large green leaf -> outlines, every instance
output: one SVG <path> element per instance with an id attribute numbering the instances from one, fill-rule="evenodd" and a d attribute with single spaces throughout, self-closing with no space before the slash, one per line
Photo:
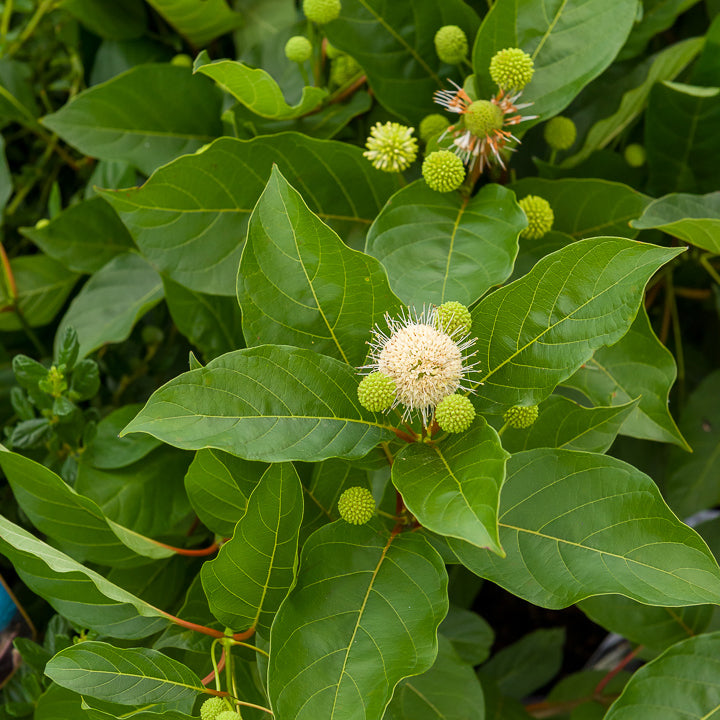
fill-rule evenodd
<path id="1" fill-rule="evenodd" d="M 645 209 L 641 217 L 631 222 L 632 226 L 639 229 L 647 229 L 656 228 L 698 247 L 714 253 L 720 253 L 720 191 L 703 195 L 671 194 L 653 201 Z"/>
<path id="2" fill-rule="evenodd" d="M 510 275 L 518 249 L 518 235 L 526 225 L 526 218 L 515 201 L 514 194 L 502 186 L 491 184 L 484 186 L 473 198 L 463 198 L 457 193 L 441 194 L 429 189 L 425 181 L 418 181 L 396 193 L 374 222 L 368 234 L 366 251 L 381 261 L 387 270 L 391 285 L 403 302 L 420 307 L 426 303 L 440 304 L 451 299 L 469 306 L 494 285 L 499 285 Z"/>
<path id="3" fill-rule="evenodd" d="M 328 39 L 334 46 L 355 58 L 366 72 L 370 86 L 381 104 L 391 112 L 407 122 L 416 123 L 433 109 L 433 92 L 443 87 L 448 76 L 452 74 L 459 81 L 460 77 L 451 66 L 441 63 L 436 54 L 433 41 L 435 33 L 443 25 L 456 25 L 462 28 L 471 42 L 477 28 L 477 16 L 461 0 L 415 0 L 411 3 L 392 0 L 343 0 L 341 17 L 324 27 Z"/>
<path id="4" fill-rule="evenodd" d="M 149 64 L 136 67 L 108 81 L 84 91 L 56 112 L 44 117 L 42 123 L 84 154 L 106 160 L 126 160 L 148 175 L 156 168 L 182 154 L 192 152 L 222 134 L 220 119 L 221 94 L 208 79 L 193 76 L 188 69 L 166 64 Z"/>
<path id="5" fill-rule="evenodd" d="M 475 41 L 473 53 L 476 86 L 480 97 L 489 97 L 497 93 L 497 86 L 493 84 L 489 74 L 490 60 L 495 53 L 507 47 L 518 47 L 531 54 L 535 64 L 535 74 L 523 95 L 522 102 L 534 102 L 531 113 L 540 116 L 538 120 L 523 123 L 523 128 L 557 114 L 567 106 L 583 87 L 609 66 L 627 38 L 635 19 L 637 8 L 636 0 L 564 0 L 560 2 L 549 2 L 545 0 L 496 0 L 485 18 Z"/>
<path id="6" fill-rule="evenodd" d="M 191 450 L 212 447 L 249 459 L 276 462 L 291 460 L 319 460 L 331 457 L 360 458 L 380 442 L 391 437 L 390 429 L 360 405 L 357 399 L 357 377 L 348 365 L 310 351 L 283 346 L 261 346 L 226 354 L 210 362 L 206 367 L 182 374 L 155 392 L 139 415 L 125 428 L 124 432 L 146 432 L 169 444 Z"/>
<path id="7" fill-rule="evenodd" d="M 437 627 L 447 611 L 447 577 L 441 558 L 422 536 L 408 533 L 387 536 L 376 532 L 369 526 L 357 527 L 338 521 L 315 532 L 305 543 L 296 584 L 280 608 L 272 627 L 268 676 L 268 692 L 276 720 L 380 720 L 398 682 L 405 677 L 423 673 L 433 665 L 437 651 Z"/>
<path id="8" fill-rule="evenodd" d="M 34 592 L 45 599 L 58 613 L 81 627 L 88 627 L 110 637 L 133 639 L 146 637 L 164 629 L 170 622 L 163 612 L 107 580 L 102 576 L 78 563 L 66 555 L 36 538 L 0 515 L 0 552 L 10 560 L 21 579 Z"/>
<path id="9" fill-rule="evenodd" d="M 373 168 L 363 156 L 361 149 L 345 143 L 308 138 L 296 133 L 283 133 L 246 141 L 222 137 L 200 153 L 179 159 L 158 171 L 141 188 L 103 193 L 119 213 L 144 254 L 157 268 L 177 282 L 195 290 L 212 294 L 235 295 L 236 275 L 250 214 L 275 164 L 291 184 L 307 199 L 310 209 L 342 235 L 358 229 L 364 232 L 397 186 L 397 179 Z"/>
<path id="10" fill-rule="evenodd" d="M 236 631 L 245 631 L 254 627 L 266 635 L 278 608 L 285 597 L 294 579 L 298 542 L 298 534 L 303 514 L 303 494 L 299 478 L 291 463 L 272 464 L 264 474 L 248 500 L 247 511 L 237 524 L 232 538 L 222 546 L 217 558 L 203 565 L 201 574 L 203 586 L 213 615 L 224 624 Z"/>
<path id="11" fill-rule="evenodd" d="M 243 20 L 242 15 L 233 12 L 228 6 L 226 0 L 148 0 L 149 4 L 163 16 L 179 33 L 187 38 L 190 43 L 196 47 L 203 47 L 219 36 L 229 32 L 239 26 Z"/>
<path id="12" fill-rule="evenodd" d="M 663 264 L 683 250 L 676 248 L 663 248 L 620 238 L 605 237 L 578 241 L 545 257 L 525 276 L 487 296 L 472 311 L 473 323 L 472 334 L 478 337 L 477 350 L 481 384 L 476 390 L 477 404 L 485 412 L 502 412 L 508 405 L 536 405 L 551 393 L 554 387 L 590 359 L 597 348 L 617 342 L 627 331 L 635 317 L 647 279 Z"/>
<path id="13" fill-rule="evenodd" d="M 190 713 L 198 693 L 204 692 L 204 687 L 197 676 L 185 666 L 155 650 L 144 648 L 117 648 L 104 642 L 86 641 L 62 650 L 47 663 L 45 672 L 55 683 L 80 694 L 125 705 L 136 705 L 159 702 L 179 711 Z"/>
<path id="14" fill-rule="evenodd" d="M 502 492 L 499 522 L 500 540 L 508 556 L 503 559 L 450 537 L 447 542 L 466 567 L 532 603 L 552 608 L 565 607 L 587 597 L 609 593 L 620 594 L 650 605 L 675 606 L 717 602 L 720 597 L 720 569 L 702 539 L 671 512 L 651 479 L 632 466 L 609 456 L 555 449 L 541 449 L 515 454 L 508 463 L 508 475 Z"/>
<path id="15" fill-rule="evenodd" d="M 311 212 L 298 192 L 291 187 L 275 167 L 250 219 L 248 237 L 238 273 L 237 294 L 243 313 L 243 328 L 248 344 L 287 343 L 324 353 L 355 366 L 361 366 L 367 354 L 367 341 L 373 328 L 387 311 L 395 315 L 400 309 L 400 303 L 390 290 L 385 270 L 375 259 L 347 247 L 336 234 Z"/>
<path id="16" fill-rule="evenodd" d="M 424 527 L 446 536 L 459 538 L 479 547 L 486 547 L 500 555 L 504 555 L 498 535 L 497 516 L 501 489 L 505 474 L 505 465 L 509 455 L 501 446 L 497 433 L 482 417 L 477 417 L 471 429 L 432 446 L 419 443 L 408 444 L 396 457 L 392 467 L 392 480 L 408 508 Z"/>
<path id="17" fill-rule="evenodd" d="M 621 433 L 635 437 L 673 443 L 685 449 L 689 448 L 669 411 L 669 394 L 677 374 L 674 358 L 656 336 L 645 311 L 642 307 L 627 333 L 620 341 L 609 347 L 602 347 L 573 375 L 562 384 L 580 390 L 595 405 L 623 405 L 640 396 L 639 403 L 622 425 Z"/>
<path id="18" fill-rule="evenodd" d="M 77 332 L 80 344 L 79 357 L 83 358 L 106 343 L 120 342 L 128 337 L 136 321 L 163 299 L 163 286 L 159 274 L 138 253 L 125 253 L 112 259 L 91 277 L 73 300 L 61 321 L 56 337 L 57 343 L 67 327 L 73 327 Z"/>
<path id="19" fill-rule="evenodd" d="M 58 4 L 70 13 L 95 34 L 111 40 L 126 40 L 139 37 L 146 31 L 147 14 L 142 0 L 115 0 L 111 4 L 102 0 L 63 0 Z"/>
<path id="20" fill-rule="evenodd" d="M 688 639 L 673 646 L 660 656 L 635 672 L 620 696 L 608 710 L 605 720 L 676 720 L 709 720 L 717 717 L 720 712 L 720 676 L 717 660 L 720 649 L 720 633 L 716 632 Z"/>

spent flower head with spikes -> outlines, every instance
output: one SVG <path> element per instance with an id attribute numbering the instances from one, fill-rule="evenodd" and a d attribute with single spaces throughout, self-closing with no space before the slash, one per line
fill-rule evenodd
<path id="1" fill-rule="evenodd" d="M 405 169 L 415 160 L 418 150 L 417 140 L 412 136 L 414 128 L 405 126 L 395 122 L 387 122 L 383 124 L 378 122 L 371 129 L 371 133 L 366 142 L 367 151 L 362 154 L 369 159 L 375 168 L 388 172 L 400 172 Z"/>

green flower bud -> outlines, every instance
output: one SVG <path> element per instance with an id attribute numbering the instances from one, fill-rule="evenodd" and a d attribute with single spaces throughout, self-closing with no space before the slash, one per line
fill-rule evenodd
<path id="1" fill-rule="evenodd" d="M 68 384 L 63 371 L 64 365 L 59 368 L 53 364 L 44 379 L 39 380 L 38 385 L 39 389 L 45 393 L 53 397 L 58 398 L 68 389 Z"/>
<path id="2" fill-rule="evenodd" d="M 465 127 L 474 135 L 481 137 L 488 135 L 495 130 L 502 129 L 504 122 L 504 116 L 500 107 L 492 102 L 485 100 L 479 100 L 474 102 L 468 107 L 464 116 Z"/>
<path id="3" fill-rule="evenodd" d="M 436 135 L 438 135 L 448 128 L 450 124 L 446 117 L 438 113 L 434 113 L 427 116 L 421 120 L 418 130 L 420 138 L 424 142 L 426 142 Z"/>
<path id="4" fill-rule="evenodd" d="M 422 174 L 427 184 L 432 190 L 443 193 L 455 190 L 461 185 L 465 178 L 465 167 L 461 159 L 451 151 L 441 150 L 430 153 L 423 162 L 422 169 Z"/>
<path id="5" fill-rule="evenodd" d="M 234 711 L 230 710 L 224 710 L 216 716 L 215 720 L 239 720 L 239 714 Z"/>
<path id="6" fill-rule="evenodd" d="M 373 412 L 383 412 L 390 408 L 395 401 L 396 385 L 395 381 L 390 377 L 380 372 L 374 372 L 367 376 L 359 383 L 357 391 L 358 398 L 362 406 Z"/>
<path id="7" fill-rule="evenodd" d="M 625 148 L 624 155 L 625 160 L 630 167 L 640 167 L 644 165 L 646 161 L 646 152 L 644 147 L 639 144 L 635 143 L 629 145 Z"/>
<path id="8" fill-rule="evenodd" d="M 511 427 L 517 429 L 524 429 L 529 427 L 534 424 L 538 417 L 538 407 L 535 405 L 531 406 L 514 406 L 508 409 L 504 415 L 504 421 Z"/>
<path id="9" fill-rule="evenodd" d="M 504 90 L 522 90 L 532 79 L 534 72 L 534 63 L 530 55 L 518 48 L 507 48 L 497 52 L 490 61 L 490 74 L 493 81 Z"/>
<path id="10" fill-rule="evenodd" d="M 318 24 L 326 24 L 338 18 L 341 10 L 341 4 L 340 0 L 303 0 L 303 11 L 307 19 Z"/>
<path id="11" fill-rule="evenodd" d="M 284 51 L 288 60 L 299 63 L 303 63 L 312 57 L 312 44 L 305 36 L 293 36 L 286 43 Z"/>
<path id="12" fill-rule="evenodd" d="M 459 335 L 464 335 L 469 333 L 472 325 L 472 321 L 470 313 L 467 307 L 456 301 L 448 301 L 437 308 L 436 320 L 438 328 L 447 334 L 452 336 L 456 331 L 460 330 Z"/>
<path id="13" fill-rule="evenodd" d="M 201 720 L 217 720 L 218 715 L 228 710 L 228 706 L 222 698 L 218 697 L 211 697 L 203 703 L 200 709 L 200 714 Z"/>
<path id="14" fill-rule="evenodd" d="M 328 41 L 325 46 L 325 53 L 327 58 L 331 60 L 340 57 L 343 53 L 334 46 Z"/>
<path id="15" fill-rule="evenodd" d="M 37 221 L 35 225 L 36 230 L 37 229 L 41 229 L 49 225 L 50 223 L 49 219 L 45 218 L 42 218 Z"/>
<path id="16" fill-rule="evenodd" d="M 341 54 L 332 61 L 330 70 L 329 83 L 331 85 L 340 87 L 347 84 L 357 75 L 363 70 L 354 58 L 345 54 Z"/>
<path id="17" fill-rule="evenodd" d="M 435 410 L 435 418 L 438 424 L 443 431 L 451 433 L 458 433 L 463 432 L 470 427 L 475 417 L 476 413 L 471 401 L 463 395 L 455 394 L 446 397 L 438 404 Z"/>
<path id="18" fill-rule="evenodd" d="M 375 168 L 387 172 L 400 172 L 408 167 L 416 159 L 418 148 L 417 140 L 411 136 L 415 129 L 393 122 L 387 122 L 383 124 L 378 122 L 371 129 L 371 133 L 366 142 L 367 151 L 362 154 L 370 160 Z"/>
<path id="19" fill-rule="evenodd" d="M 171 65 L 179 67 L 191 68 L 193 64 L 192 58 L 186 54 L 182 53 L 174 56 L 171 60 Z"/>
<path id="20" fill-rule="evenodd" d="M 577 136 L 577 129 L 573 121 L 569 118 L 562 116 L 556 116 L 544 125 L 544 138 L 548 145 L 554 150 L 568 150 L 574 143 Z"/>
<path id="21" fill-rule="evenodd" d="M 523 210 L 528 220 L 528 227 L 520 233 L 521 238 L 534 239 L 539 239 L 552 229 L 554 218 L 554 213 L 548 201 L 543 198 L 538 196 L 529 195 L 519 201 L 519 205 Z"/>
<path id="22" fill-rule="evenodd" d="M 360 525 L 366 524 L 375 515 L 376 505 L 371 492 L 366 488 L 358 486 L 354 486 L 347 489 L 343 492 L 338 501 L 338 511 L 342 519 L 351 524 Z"/>
<path id="23" fill-rule="evenodd" d="M 468 49 L 468 43 L 467 38 L 464 32 L 460 27 L 453 25 L 447 25 L 440 28 L 436 33 L 434 37 L 434 42 L 437 55 L 440 60 L 446 63 L 453 64 L 458 64 L 462 62 L 467 55 Z"/>

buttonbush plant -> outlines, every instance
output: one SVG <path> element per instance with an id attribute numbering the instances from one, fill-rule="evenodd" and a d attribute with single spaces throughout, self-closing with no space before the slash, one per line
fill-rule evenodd
<path id="1" fill-rule="evenodd" d="M 720 6 L 717 2 L 445 0 L 175 0 L 5 0 L 0 3 L 0 266 L 0 415 L 0 574 L 33 626 L 13 640 L 16 625 L 1 626 L 0 718 L 226 720 L 464 720 L 541 718 L 709 718 L 719 711 L 720 501 L 720 264 Z M 622 641 L 610 662 L 593 653 L 608 632 Z"/>

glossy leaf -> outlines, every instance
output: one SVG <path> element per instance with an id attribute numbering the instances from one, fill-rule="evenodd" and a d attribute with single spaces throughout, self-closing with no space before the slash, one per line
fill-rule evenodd
<path id="1" fill-rule="evenodd" d="M 271 632 L 268 691 L 276 720 L 307 720 L 322 717 L 330 720 L 380 720 L 398 682 L 405 677 L 423 673 L 433 665 L 437 651 L 436 629 L 447 610 L 447 578 L 441 558 L 422 536 L 405 533 L 393 536 L 381 535 L 368 526 L 355 527 L 340 521 L 319 529 L 305 543 L 296 584 L 277 613 Z"/>
<path id="2" fill-rule="evenodd" d="M 693 530 L 682 524 L 666 505 L 651 479 L 633 467 L 608 456 L 554 449 L 539 449 L 516 454 L 510 459 L 500 507 L 500 541 L 508 556 L 503 559 L 450 537 L 449 545 L 467 568 L 529 601 L 548 608 L 562 608 L 590 596 L 612 593 L 620 594 L 650 605 L 675 606 L 717 602 L 720 592 L 720 569 L 704 542 Z"/>
<path id="3" fill-rule="evenodd" d="M 310 211 L 299 193 L 291 187 L 275 166 L 270 179 L 251 216 L 247 240 L 238 275 L 238 300 L 243 310 L 243 328 L 248 344 L 287 343 L 324 353 L 355 366 L 361 366 L 368 352 L 367 342 L 373 328 L 387 311 L 395 315 L 400 309 L 400 303 L 390 290 L 385 271 L 377 261 L 344 245 L 340 238 Z"/>
<path id="4" fill-rule="evenodd" d="M 225 625 L 239 632 L 254 628 L 267 635 L 276 612 L 294 579 L 298 542 L 298 535 L 303 513 L 302 488 L 297 474 L 291 463 L 270 465 L 248 500 L 247 511 L 238 522 L 232 538 L 223 545 L 217 557 L 203 565 L 201 574 L 203 586 L 213 615 Z"/>
<path id="5" fill-rule="evenodd" d="M 248 459 L 275 462 L 290 460 L 319 460 L 331 457 L 360 458 L 381 441 L 389 439 L 391 431 L 372 414 L 362 408 L 357 399 L 357 378 L 353 370 L 345 364 L 309 351 L 282 346 L 261 346 L 226 354 L 212 361 L 204 368 L 182 374 L 155 392 L 139 415 L 125 428 L 124 432 L 146 432 L 167 443 L 186 449 L 217 448 Z"/>
<path id="6" fill-rule="evenodd" d="M 373 224 L 368 234 L 366 251 L 381 261 L 387 270 L 391 285 L 403 302 L 420 307 L 426 303 L 440 304 L 451 299 L 469 306 L 494 285 L 499 285 L 510 275 L 518 249 L 518 235 L 526 225 L 526 218 L 515 201 L 514 195 L 502 186 L 487 184 L 472 198 L 463 198 L 457 193 L 438 193 L 430 189 L 424 181 L 417 181 L 394 195 Z"/>
<path id="7" fill-rule="evenodd" d="M 106 82 L 84 91 L 57 111 L 43 118 L 43 124 L 81 152 L 106 160 L 122 160 L 130 162 L 148 175 L 156 168 L 182 154 L 192 152 L 221 134 L 220 113 L 221 95 L 208 79 L 194 77 L 188 69 L 165 64 L 139 65 Z"/>
<path id="8" fill-rule="evenodd" d="M 418 443 L 408 444 L 396 458 L 392 467 L 392 480 L 411 513 L 416 516 L 423 527 L 446 536 L 459 538 L 479 547 L 486 547 L 502 556 L 503 552 L 498 535 L 497 516 L 508 453 L 503 450 L 496 432 L 482 417 L 478 417 L 467 432 L 457 434 L 434 446 Z"/>
<path id="9" fill-rule="evenodd" d="M 487 296 L 472 311 L 473 322 L 472 335 L 476 335 L 481 384 L 476 391 L 476 403 L 483 412 L 500 413 L 508 406 L 537 404 L 551 393 L 553 388 L 588 360 L 599 347 L 617 342 L 628 330 L 637 312 L 645 283 L 658 268 L 683 250 L 657 247 L 619 238 L 593 238 L 576 242 L 544 258 L 525 276 Z"/>
<path id="10" fill-rule="evenodd" d="M 148 0 L 149 4 L 159 13 L 182 35 L 186 37 L 191 44 L 197 47 L 201 47 L 206 45 L 217 37 L 229 32 L 237 27 L 242 23 L 243 17 L 232 11 L 225 0 Z"/>
<path id="11" fill-rule="evenodd" d="M 143 253 L 154 266 L 177 282 L 196 291 L 212 294 L 235 295 L 236 275 L 250 214 L 275 163 L 286 178 L 307 199 L 310 209 L 344 236 L 352 230 L 364 231 L 397 186 L 397 180 L 373 168 L 363 156 L 361 149 L 344 143 L 316 140 L 292 132 L 247 141 L 221 138 L 200 153 L 179 159 L 158 171 L 140 188 L 104 194 L 121 216 Z"/>

